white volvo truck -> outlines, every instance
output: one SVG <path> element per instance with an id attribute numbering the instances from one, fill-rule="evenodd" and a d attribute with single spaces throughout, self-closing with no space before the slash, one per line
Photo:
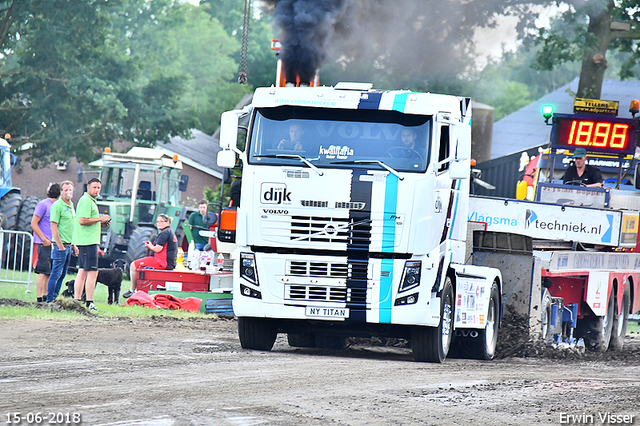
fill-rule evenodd
<path id="1" fill-rule="evenodd" d="M 233 167 L 239 155 L 243 169 L 240 204 L 235 206 L 237 215 L 235 237 L 233 307 L 239 322 L 239 336 L 243 348 L 271 350 L 278 332 L 286 333 L 291 346 L 340 348 L 349 336 L 384 336 L 410 339 L 416 361 L 442 362 L 448 354 L 455 333 L 469 355 L 486 360 L 494 357 L 502 309 L 502 281 L 500 269 L 467 264 L 469 252 L 467 245 L 471 135 L 471 111 L 469 98 L 403 91 L 380 91 L 359 83 L 344 83 L 331 87 L 277 87 L 257 89 L 249 108 L 223 113 L 218 164 L 222 167 Z M 239 147 L 237 134 L 239 119 L 248 119 L 246 142 Z"/>
<path id="2" fill-rule="evenodd" d="M 235 237 L 234 310 L 239 319 L 239 335 L 243 348 L 270 350 L 278 332 L 286 332 L 291 346 L 342 347 L 346 336 L 389 336 L 410 338 L 416 360 L 442 362 L 451 348 L 464 355 L 490 360 L 495 354 L 497 332 L 504 310 L 526 317 L 534 335 L 550 341 L 574 342 L 581 337 L 590 350 L 622 350 L 629 314 L 640 311 L 640 255 L 637 248 L 640 196 L 628 188 L 640 188 L 640 170 L 633 175 L 634 185 L 621 188 L 622 168 L 609 188 L 588 188 L 563 185 L 553 165 L 554 155 L 568 156 L 576 146 L 585 146 L 591 155 L 606 153 L 620 159 L 635 152 L 637 121 L 595 114 L 553 115 L 551 168 L 539 175 L 537 195 L 532 201 L 469 196 L 470 136 L 471 109 L 467 98 L 401 91 L 378 91 L 353 83 L 321 88 L 258 88 L 250 107 L 222 114 L 220 166 L 233 167 L 239 155 L 243 166 L 241 204 L 234 207 L 236 230 L 220 230 L 227 243 Z M 248 121 L 246 142 L 241 150 L 236 143 L 239 118 Z"/>

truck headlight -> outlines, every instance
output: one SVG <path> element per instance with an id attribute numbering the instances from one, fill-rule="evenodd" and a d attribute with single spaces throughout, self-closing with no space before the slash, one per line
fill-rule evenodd
<path id="1" fill-rule="evenodd" d="M 257 286 L 259 285 L 258 281 L 257 272 L 255 258 L 254 254 L 248 253 L 241 253 L 240 258 L 240 276 L 249 282 Z"/>
<path id="2" fill-rule="evenodd" d="M 399 293 L 403 292 L 418 286 L 420 284 L 421 268 L 421 261 L 406 261 L 401 281 L 399 288 Z"/>

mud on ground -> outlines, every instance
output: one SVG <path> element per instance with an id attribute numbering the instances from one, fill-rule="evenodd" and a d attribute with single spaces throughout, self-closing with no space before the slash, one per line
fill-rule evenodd
<path id="1" fill-rule="evenodd" d="M 490 362 L 450 358 L 442 364 L 415 363 L 406 342 L 375 341 L 354 343 L 344 351 L 289 348 L 284 335 L 279 336 L 272 352 L 242 350 L 237 337 L 237 322 L 231 318 L 178 318 L 158 316 L 149 319 L 107 318 L 97 315 L 74 321 L 0 320 L 0 413 L 42 414 L 79 413 L 83 425 L 328 425 L 418 424 L 435 425 L 529 425 L 568 424 L 568 416 L 591 415 L 595 424 L 611 424 L 612 414 L 621 425 L 625 415 L 639 425 L 638 376 L 640 369 L 640 338 L 636 335 L 627 336 L 623 352 L 556 357 L 539 350 L 534 342 L 501 338 L 500 354 L 518 344 L 522 349 Z"/>

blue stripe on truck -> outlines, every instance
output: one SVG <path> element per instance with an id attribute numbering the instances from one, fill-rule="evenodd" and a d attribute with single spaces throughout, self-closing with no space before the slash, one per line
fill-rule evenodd
<path id="1" fill-rule="evenodd" d="M 394 96 L 394 99 L 392 109 L 399 112 L 404 113 L 405 108 L 407 99 L 409 93 L 401 93 L 403 94 L 398 94 Z"/>
<path id="2" fill-rule="evenodd" d="M 391 173 L 387 175 L 385 189 L 382 244 L 382 253 L 392 253 L 395 247 L 398 189 L 398 178 Z M 392 295 L 394 259 L 382 259 L 381 264 L 380 308 L 379 323 L 391 323 Z"/>
<path id="3" fill-rule="evenodd" d="M 379 109 L 382 93 L 376 92 L 365 92 L 361 93 L 360 100 L 358 105 L 358 109 L 375 109 L 375 110 Z"/>

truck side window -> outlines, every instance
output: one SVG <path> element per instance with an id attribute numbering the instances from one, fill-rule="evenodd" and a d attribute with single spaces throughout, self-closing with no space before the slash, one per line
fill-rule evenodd
<path id="1" fill-rule="evenodd" d="M 439 149 L 438 162 L 441 162 L 449 157 L 449 146 L 450 134 L 448 125 L 444 125 L 440 127 L 440 134 Z M 445 163 L 439 167 L 438 172 L 441 172 L 447 169 L 449 164 Z"/>

